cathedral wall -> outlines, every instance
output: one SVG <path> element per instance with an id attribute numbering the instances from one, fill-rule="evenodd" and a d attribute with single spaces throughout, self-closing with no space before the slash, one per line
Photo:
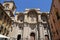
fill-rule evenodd
<path id="1" fill-rule="evenodd" d="M 35 40 L 39 39 L 38 38 L 38 32 L 36 27 L 33 29 L 32 30 L 30 26 L 26 27 L 24 27 L 23 36 L 23 40 L 25 40 L 29 39 L 30 40 L 31 36 L 30 35 L 31 33 L 35 33 Z M 32 25 L 32 27 L 33 27 L 33 26 Z"/>
<path id="2" fill-rule="evenodd" d="M 29 38 L 30 30 L 30 28 L 28 27 L 24 27 L 23 36 L 23 40 L 25 40 Z"/>
<path id="3" fill-rule="evenodd" d="M 17 27 L 13 27 L 13 30 L 14 31 L 10 32 L 8 36 L 12 38 L 17 38 L 17 37 L 19 34 L 22 35 L 22 30 L 21 30 Z"/>

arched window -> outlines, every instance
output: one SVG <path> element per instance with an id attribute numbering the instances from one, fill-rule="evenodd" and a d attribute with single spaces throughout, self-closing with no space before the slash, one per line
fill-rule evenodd
<path id="1" fill-rule="evenodd" d="M 6 10 L 7 9 L 9 8 L 9 4 L 5 4 L 4 6 Z"/>
<path id="2" fill-rule="evenodd" d="M 28 14 L 26 15 L 36 17 L 37 15 L 37 14 L 36 10 L 32 9 L 28 12 Z"/>
<path id="3" fill-rule="evenodd" d="M 47 19 L 47 14 L 46 13 L 42 13 L 41 15 L 41 19 L 45 22 Z"/>
<path id="4" fill-rule="evenodd" d="M 20 20 L 20 22 L 23 22 L 24 20 L 24 14 L 23 13 L 19 13 L 17 21 L 18 20 Z"/>
<path id="5" fill-rule="evenodd" d="M 33 21 L 37 21 L 37 17 L 38 19 L 36 10 L 32 9 L 30 10 L 29 11 L 27 15 L 29 15 L 27 16 L 31 18 L 30 19 L 33 23 Z"/>

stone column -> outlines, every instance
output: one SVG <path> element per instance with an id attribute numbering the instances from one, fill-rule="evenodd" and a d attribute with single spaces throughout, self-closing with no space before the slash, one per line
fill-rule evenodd
<path id="1" fill-rule="evenodd" d="M 35 35 L 36 33 L 35 37 L 35 40 L 38 40 L 38 36 L 37 25 L 36 24 L 35 30 Z"/>

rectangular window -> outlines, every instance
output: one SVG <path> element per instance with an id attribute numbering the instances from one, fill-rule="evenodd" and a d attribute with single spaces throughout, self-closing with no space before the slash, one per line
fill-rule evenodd
<path id="1" fill-rule="evenodd" d="M 51 28 L 53 28 L 53 25 L 51 23 Z"/>
<path id="2" fill-rule="evenodd" d="M 55 20 L 53 19 L 54 24 L 55 22 Z"/>
<path id="3" fill-rule="evenodd" d="M 58 12 L 56 12 L 57 20 L 59 20 L 60 18 L 60 16 Z"/>
<path id="4" fill-rule="evenodd" d="M 57 36 L 59 34 L 58 31 L 59 30 L 56 30 Z"/>

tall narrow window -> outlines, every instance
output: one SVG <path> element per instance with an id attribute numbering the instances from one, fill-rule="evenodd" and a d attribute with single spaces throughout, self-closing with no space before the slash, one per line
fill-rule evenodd
<path id="1" fill-rule="evenodd" d="M 23 18 L 24 20 L 23 16 L 21 16 L 19 17 L 21 22 L 23 22 Z"/>
<path id="2" fill-rule="evenodd" d="M 59 30 L 56 30 L 57 36 L 59 34 L 58 31 Z"/>
<path id="3" fill-rule="evenodd" d="M 56 12 L 57 20 L 59 20 L 60 18 L 60 16 L 58 12 Z"/>
<path id="4" fill-rule="evenodd" d="M 53 25 L 51 23 L 51 28 L 53 28 Z"/>
<path id="5" fill-rule="evenodd" d="M 55 20 L 53 19 L 54 24 L 55 22 Z"/>

